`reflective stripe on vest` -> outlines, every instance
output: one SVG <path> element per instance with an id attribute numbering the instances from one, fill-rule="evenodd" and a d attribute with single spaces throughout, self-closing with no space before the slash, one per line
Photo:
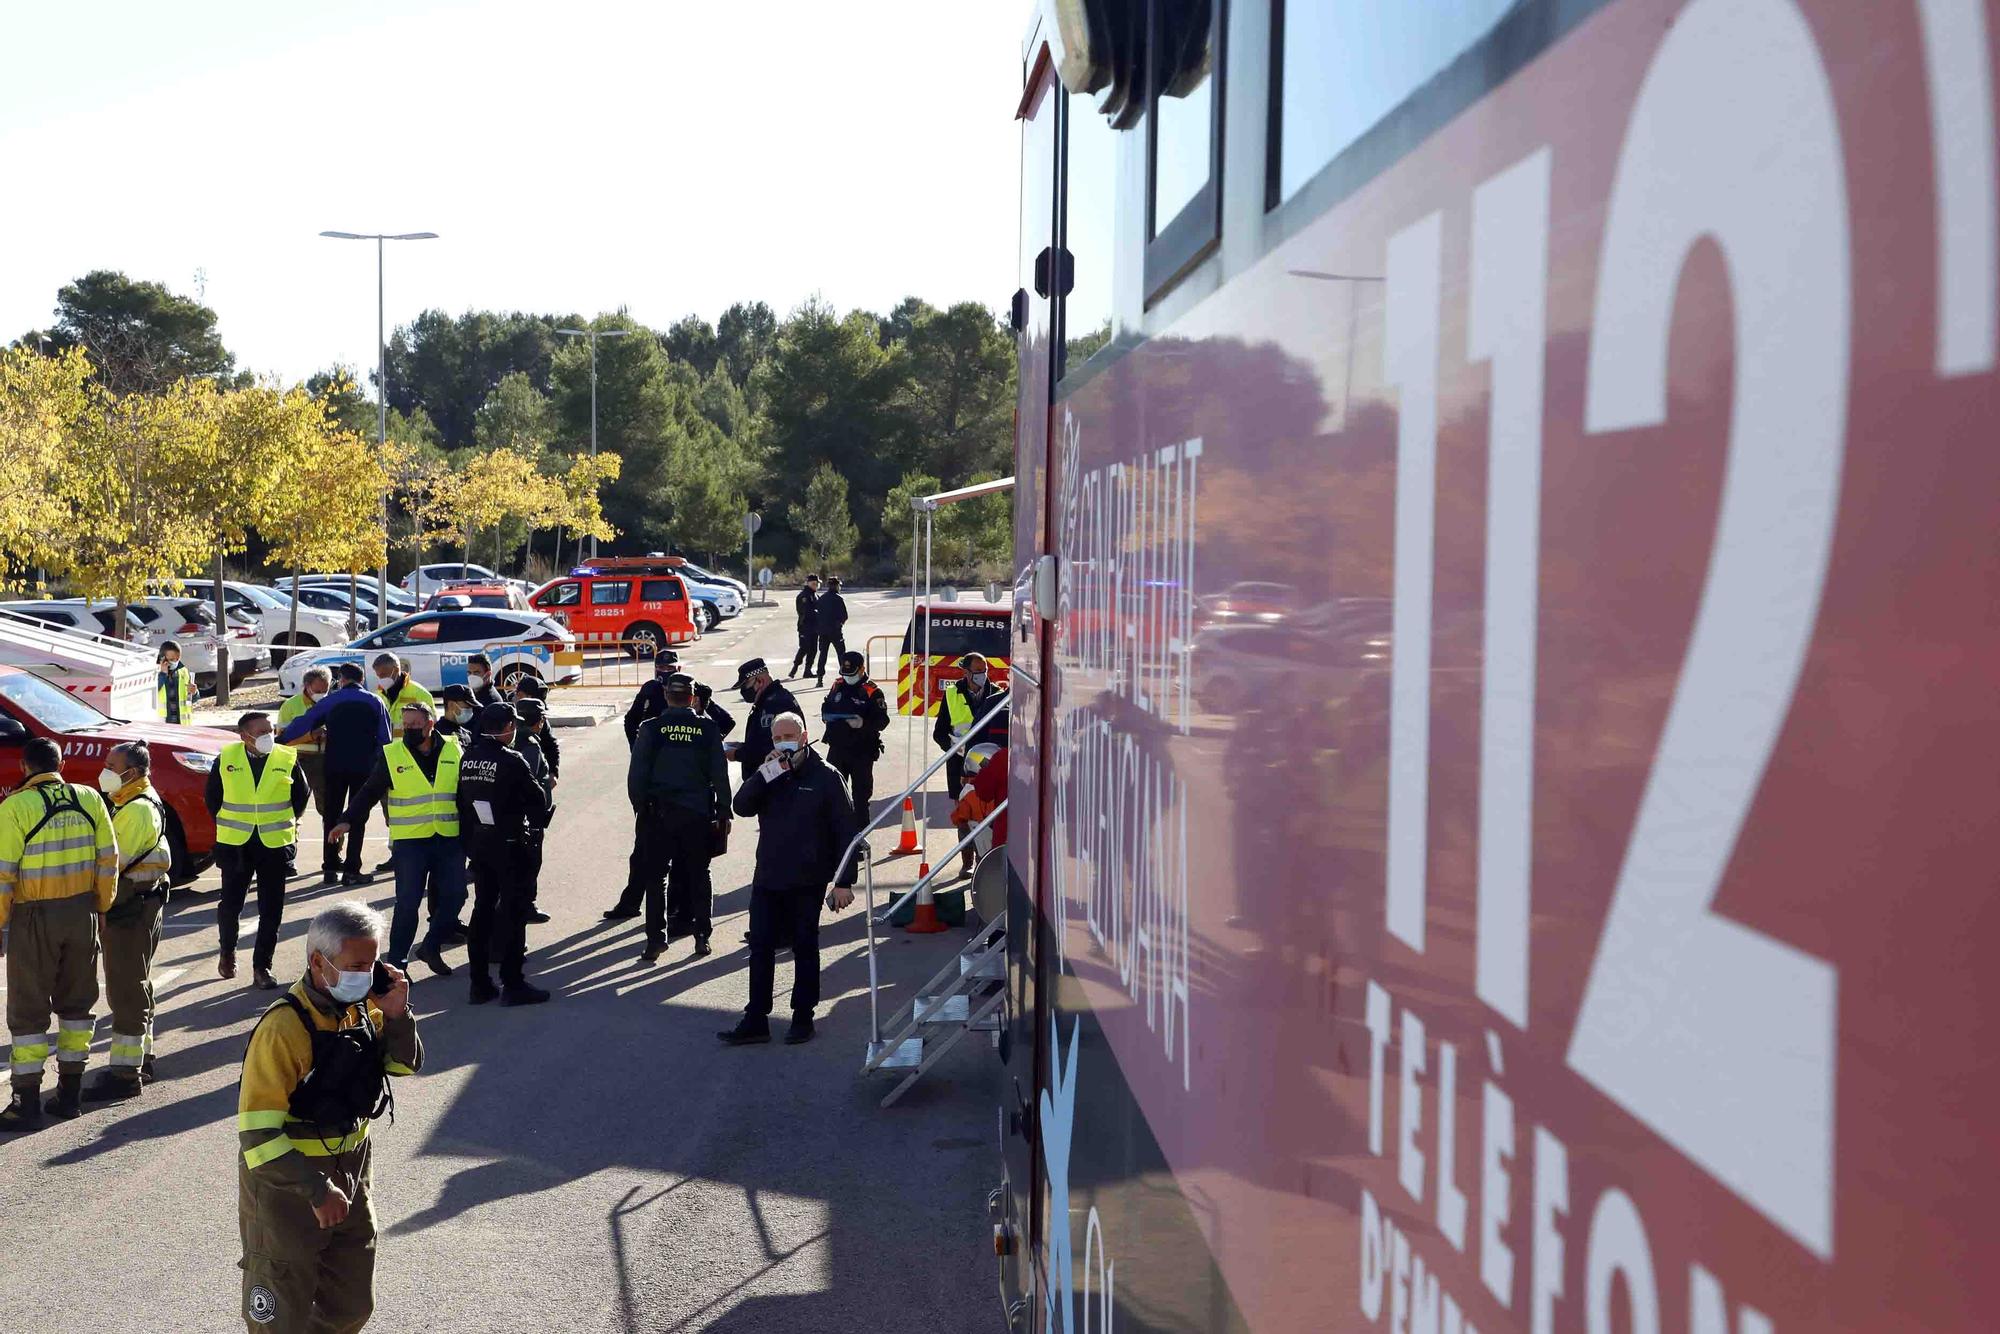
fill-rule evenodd
<path id="1" fill-rule="evenodd" d="M 293 845 L 297 837 L 291 797 L 293 772 L 296 766 L 296 754 L 288 746 L 276 746 L 265 760 L 261 776 L 253 784 L 246 746 L 240 741 L 226 746 L 217 760 L 221 770 L 222 804 L 216 818 L 216 842 L 237 847 L 248 843 L 253 833 L 264 846 L 276 848 Z"/>
<path id="2" fill-rule="evenodd" d="M 52 807 L 64 808 L 45 822 L 25 846 L 14 874 L 16 884 L 23 887 L 40 880 L 75 880 L 80 869 L 97 861 L 97 827 L 72 786 L 58 781 L 22 789 L 39 792 L 45 811 Z M 85 876 L 75 892 L 88 891 L 90 877 Z"/>
<path id="3" fill-rule="evenodd" d="M 461 755 L 459 744 L 451 738 L 441 738 L 435 776 L 429 780 L 405 742 L 398 739 L 383 749 L 390 776 L 390 790 L 384 800 L 391 841 L 437 836 L 456 837 L 460 831 L 456 801 Z"/>
<path id="4" fill-rule="evenodd" d="M 178 699 L 178 720 L 180 724 L 189 724 L 192 706 L 193 686 L 193 674 L 183 669 L 172 674 Z M 162 721 L 168 720 L 168 689 L 158 685 L 156 677 L 156 708 Z"/>
<path id="5" fill-rule="evenodd" d="M 960 688 L 955 683 L 943 690 L 950 720 L 954 739 L 964 736 L 974 722 L 974 715 L 969 702 Z"/>

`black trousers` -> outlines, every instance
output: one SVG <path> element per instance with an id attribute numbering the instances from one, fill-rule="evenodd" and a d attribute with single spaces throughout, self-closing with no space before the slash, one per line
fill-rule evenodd
<path id="1" fill-rule="evenodd" d="M 802 624 L 797 630 L 798 646 L 789 675 L 796 676 L 801 674 L 810 667 L 819 642 L 815 628 Z"/>
<path id="2" fill-rule="evenodd" d="M 847 652 L 843 629 L 837 629 L 828 634 L 821 634 L 818 639 L 817 652 L 817 660 L 814 672 L 815 677 L 825 677 L 830 648 L 834 652 L 834 668 L 837 674 L 839 670 L 839 655 Z"/>
<path id="3" fill-rule="evenodd" d="M 221 875 L 221 888 L 217 911 L 220 950 L 226 954 L 235 951 L 238 940 L 240 915 L 254 878 L 255 882 L 258 920 L 252 959 L 254 968 L 271 969 L 282 921 L 286 883 L 291 867 L 291 849 L 267 847 L 253 838 L 252 842 L 239 846 L 218 845 L 217 860 Z"/>
<path id="4" fill-rule="evenodd" d="M 824 889 L 808 886 L 774 890 L 753 887 L 750 903 L 749 996 L 745 1014 L 754 1019 L 767 1019 L 773 1005 L 776 949 L 782 944 L 790 946 L 795 964 L 790 1006 L 794 1016 L 809 1016 L 818 1004 L 820 991 L 818 925 Z"/>
<path id="5" fill-rule="evenodd" d="M 646 834 L 647 816 L 641 811 L 635 813 L 633 849 L 628 858 L 628 880 L 617 901 L 616 910 L 623 915 L 637 912 L 645 900 L 649 874 L 656 884 L 665 873 L 665 867 L 649 870 L 646 852 Z"/>
<path id="6" fill-rule="evenodd" d="M 350 876 L 359 876 L 361 868 L 362 845 L 366 830 L 366 818 L 352 826 L 345 839 L 345 856 L 343 865 L 342 848 L 330 843 L 322 843 L 322 871 L 341 871 Z M 367 779 L 367 774 L 346 774 L 329 770 L 325 775 L 326 809 L 334 813 L 333 818 L 337 823 Z"/>
<path id="7" fill-rule="evenodd" d="M 643 873 L 646 936 L 649 943 L 664 946 L 669 934 L 689 934 L 704 942 L 711 935 L 712 885 L 709 866 L 712 822 L 697 812 L 667 803 L 654 802 L 641 813 L 637 836 L 637 850 Z"/>
<path id="8" fill-rule="evenodd" d="M 526 919 L 532 908 L 533 882 L 529 875 L 530 853 L 525 843 L 495 841 L 473 845 L 469 850 L 469 867 L 474 883 L 473 910 L 468 929 L 468 959 L 475 977 L 491 979 L 491 965 L 496 957 L 502 985 L 524 982 L 524 966 Z"/>

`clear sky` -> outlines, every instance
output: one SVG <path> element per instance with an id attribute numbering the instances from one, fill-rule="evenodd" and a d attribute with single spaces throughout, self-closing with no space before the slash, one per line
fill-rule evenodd
<path id="1" fill-rule="evenodd" d="M 687 312 L 713 319 L 733 300 L 765 299 L 781 315 L 816 291 L 840 308 L 886 310 L 905 294 L 1002 308 L 1014 285 L 1019 57 L 1027 0 L 563 0 L 143 3 L 114 1 L 14 9 L 0 56 L 0 149 L 12 195 L 0 218 L 0 342 L 49 323 L 56 289 L 91 268 L 113 268 L 192 294 L 197 269 L 239 365 L 296 379 L 335 362 L 374 365 L 375 261 L 372 244 L 318 239 L 319 230 L 439 232 L 442 239 L 389 246 L 386 311 L 391 328 L 429 307 L 590 313 L 620 307 L 661 329 Z"/>

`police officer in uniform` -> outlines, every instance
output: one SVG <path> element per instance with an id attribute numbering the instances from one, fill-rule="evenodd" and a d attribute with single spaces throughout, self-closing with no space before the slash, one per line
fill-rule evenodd
<path id="1" fill-rule="evenodd" d="M 500 703 L 486 706 L 477 718 L 478 734 L 461 761 L 458 805 L 475 891 L 468 946 L 471 979 L 470 1003 L 483 1004 L 498 997 L 505 1006 L 537 1004 L 550 1000 L 550 992 L 527 983 L 524 970 L 525 930 L 532 907 L 532 882 L 527 873 L 532 832 L 545 826 L 550 813 L 546 794 L 521 753 L 511 748 L 519 718 L 511 705 Z M 501 986 L 493 985 L 491 964 L 496 953 Z"/>
<path id="2" fill-rule="evenodd" d="M 1007 696 L 1007 690 L 991 681 L 987 659 L 977 652 L 965 654 L 958 663 L 965 675 L 959 680 L 945 683 L 942 689 L 944 707 L 939 712 L 932 736 L 940 750 L 947 750 L 961 737 L 973 730 L 973 725 Z M 1002 713 L 982 728 L 977 736 L 945 761 L 950 801 L 956 803 L 964 793 L 964 751 L 972 745 L 990 742 L 1002 747 L 1008 744 L 1006 713 Z M 974 869 L 975 851 L 969 844 L 961 853 L 961 870 L 968 875 Z M 969 826 L 957 826 L 962 839 L 969 831 Z"/>
<path id="3" fill-rule="evenodd" d="M 470 741 L 471 725 L 480 705 L 475 701 L 472 691 L 465 685 L 451 685 L 443 688 L 438 694 L 440 713 L 435 725 L 438 736 L 458 738 L 462 745 Z"/>
<path id="4" fill-rule="evenodd" d="M 409 981 L 399 970 L 376 960 L 384 932 L 381 916 L 363 903 L 342 901 L 316 914 L 307 932 L 308 968 L 304 977 L 265 1012 L 249 1040 L 239 1088 L 239 1227 L 242 1249 L 242 1312 L 249 1334 L 345 1334 L 362 1329 L 371 1316 L 377 1239 L 372 1198 L 370 1122 L 394 1104 L 387 1080 L 420 1070 L 424 1053 L 408 1003 Z"/>
<path id="5" fill-rule="evenodd" d="M 168 895 L 171 861 L 164 806 L 150 784 L 150 748 L 141 740 L 114 746 L 107 755 L 98 782 L 110 805 L 120 864 L 116 899 L 100 924 L 106 998 L 111 1011 L 112 1031 L 108 1069 L 99 1072 L 83 1092 L 85 1101 L 116 1101 L 136 1097 L 153 1077 L 152 1042 L 155 998 L 149 970 L 161 940 L 161 920 Z"/>
<path id="6" fill-rule="evenodd" d="M 493 671 L 490 658 L 482 653 L 475 653 L 468 658 L 466 686 L 479 708 L 489 703 L 502 702 L 499 691 L 494 683 Z"/>
<path id="7" fill-rule="evenodd" d="M 743 738 L 734 755 L 744 780 L 757 771 L 772 750 L 771 722 L 784 713 L 803 714 L 798 701 L 785 686 L 774 681 L 763 658 L 753 658 L 739 665 L 736 681 L 737 692 L 751 707 Z"/>
<path id="8" fill-rule="evenodd" d="M 276 743 L 268 714 L 255 711 L 242 714 L 237 727 L 239 740 L 224 747 L 205 783 L 205 803 L 216 822 L 216 857 L 223 881 L 218 905 L 219 975 L 226 979 L 236 976 L 235 952 L 241 910 L 254 878 L 257 893 L 258 927 L 253 953 L 254 985 L 272 991 L 278 985 L 270 972 L 277 944 L 298 819 L 310 800 L 310 791 L 294 750 Z M 294 723 L 295 727 L 313 717 L 315 709 Z"/>
<path id="9" fill-rule="evenodd" d="M 634 744 L 640 727 L 647 721 L 659 715 L 665 709 L 664 696 L 666 679 L 679 670 L 678 656 L 673 649 L 660 649 L 653 659 L 654 675 L 640 686 L 624 717 L 624 725 L 628 746 Z"/>
<path id="10" fill-rule="evenodd" d="M 882 737 L 889 723 L 887 697 L 866 674 L 863 654 L 849 650 L 839 657 L 840 677 L 823 701 L 822 721 L 827 760 L 847 781 L 859 828 L 870 820 L 875 760 L 884 752 Z"/>
<path id="11" fill-rule="evenodd" d="M 0 1132 L 39 1129 L 45 1113 L 67 1120 L 79 1116 L 82 1084 L 94 1028 L 94 1008 L 97 998 L 98 915 L 112 906 L 117 890 L 119 862 L 111 817 L 96 791 L 70 786 L 59 777 L 63 751 L 51 738 L 33 738 L 23 747 L 24 786 L 0 802 L 0 929 L 0 953 L 6 954 L 6 1015 L 11 1038 L 12 1101 L 0 1114 Z M 45 1106 L 39 1097 L 44 1070 L 52 1049 L 58 1064 L 58 1093 Z M 52 1013 L 60 1023 L 57 1032 L 47 1030 Z"/>
<path id="12" fill-rule="evenodd" d="M 816 609 L 819 587 L 819 575 L 808 574 L 795 600 L 798 643 L 796 655 L 787 679 L 802 677 L 811 669 L 818 642 L 818 625 Z"/>
<path id="13" fill-rule="evenodd" d="M 726 739 L 735 728 L 735 720 L 731 714 L 714 701 L 712 687 L 698 682 L 694 685 L 695 708 L 702 713 L 716 726 L 719 736 Z"/>
<path id="14" fill-rule="evenodd" d="M 663 712 L 643 725 L 634 744 L 628 774 L 628 792 L 637 816 L 638 858 L 645 887 L 646 943 L 641 957 L 655 961 L 673 936 L 692 934 L 695 957 L 710 955 L 712 888 L 709 870 L 712 843 L 728 829 L 730 789 L 721 740 L 712 723 L 694 709 L 693 679 L 676 673 L 665 681 Z M 660 888 L 663 876 L 668 883 L 664 896 Z"/>
<path id="15" fill-rule="evenodd" d="M 540 698 L 528 697 L 517 700 L 513 706 L 519 718 L 514 746 L 528 762 L 548 801 L 552 821 L 558 755 L 546 723 L 546 706 Z M 550 916 L 535 906 L 539 892 L 539 877 L 544 861 L 545 826 L 534 830 L 530 847 L 530 909 L 527 919 L 530 925 L 548 923 Z"/>
<path id="16" fill-rule="evenodd" d="M 816 598 L 814 608 L 817 643 L 817 655 L 813 670 L 816 684 L 824 685 L 829 650 L 836 653 L 836 668 L 847 652 L 844 637 L 844 627 L 849 615 L 846 604 L 840 593 L 840 582 L 837 576 L 828 575 L 824 592 Z"/>

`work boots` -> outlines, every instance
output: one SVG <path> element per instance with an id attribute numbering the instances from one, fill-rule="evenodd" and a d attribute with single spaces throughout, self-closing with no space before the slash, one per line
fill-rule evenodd
<path id="1" fill-rule="evenodd" d="M 539 1004 L 550 1001 L 552 992 L 532 985 L 524 980 L 504 982 L 500 994 L 500 1002 L 503 1007 L 510 1007 Z"/>
<path id="2" fill-rule="evenodd" d="M 59 1070 L 57 1091 L 54 1097 L 44 1104 L 44 1112 L 60 1120 L 73 1120 L 82 1114 L 81 1097 L 84 1071 L 80 1068 Z"/>
<path id="3" fill-rule="evenodd" d="M 83 1090 L 83 1102 L 113 1102 L 127 1100 L 141 1096 L 143 1089 L 143 1075 L 136 1069 L 129 1076 L 110 1069 L 105 1069 L 97 1072 Z"/>
<path id="4" fill-rule="evenodd" d="M 19 1133 L 39 1130 L 44 1125 L 44 1111 L 40 1095 L 40 1082 L 38 1078 L 32 1083 L 14 1083 L 11 1103 L 0 1111 L 0 1133 Z"/>

